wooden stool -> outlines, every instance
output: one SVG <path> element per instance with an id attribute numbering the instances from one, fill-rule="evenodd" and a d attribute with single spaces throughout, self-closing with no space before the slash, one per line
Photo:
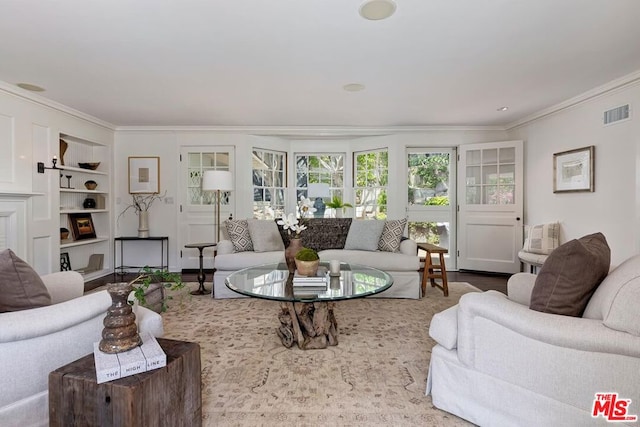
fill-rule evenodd
<path id="1" fill-rule="evenodd" d="M 448 249 L 444 248 L 428 243 L 417 243 L 418 248 L 426 251 L 425 262 L 421 285 L 422 293 L 423 297 L 426 293 L 427 278 L 429 279 L 432 287 L 437 287 L 443 290 L 444 296 L 448 297 L 448 289 L 446 269 L 444 257 L 444 254 L 448 253 Z M 439 264 L 433 264 L 432 259 L 432 254 L 439 254 Z M 441 279 L 442 284 L 438 284 L 434 279 Z"/>

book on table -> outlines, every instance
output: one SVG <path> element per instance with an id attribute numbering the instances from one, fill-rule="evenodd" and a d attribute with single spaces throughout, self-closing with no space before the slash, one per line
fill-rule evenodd
<path id="1" fill-rule="evenodd" d="M 293 285 L 297 287 L 315 287 L 319 288 L 326 287 L 328 280 L 328 271 L 326 267 L 320 266 L 315 276 L 311 276 L 301 275 L 297 270 L 294 274 Z"/>

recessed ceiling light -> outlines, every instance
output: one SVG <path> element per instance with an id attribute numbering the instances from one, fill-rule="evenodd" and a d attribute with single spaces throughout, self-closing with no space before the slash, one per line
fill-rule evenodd
<path id="1" fill-rule="evenodd" d="M 362 4 L 360 8 L 360 15 L 364 18 L 370 20 L 380 20 L 385 19 L 389 17 L 394 13 L 396 9 L 396 5 L 394 1 L 390 0 L 369 0 Z"/>
<path id="2" fill-rule="evenodd" d="M 361 84 L 355 83 L 350 83 L 352 84 L 347 84 L 343 86 L 343 88 L 345 91 L 352 92 L 356 92 L 364 90 L 365 86 Z"/>
<path id="3" fill-rule="evenodd" d="M 498 107 L 497 111 L 507 111 L 508 109 L 508 107 L 506 106 L 504 106 L 499 108 Z"/>
<path id="4" fill-rule="evenodd" d="M 39 86 L 27 83 L 17 83 L 17 86 L 23 89 L 35 92 L 41 92 L 45 91 L 45 89 Z"/>

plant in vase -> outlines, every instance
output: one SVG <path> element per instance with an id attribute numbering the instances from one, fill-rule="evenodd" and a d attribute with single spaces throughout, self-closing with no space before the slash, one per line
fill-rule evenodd
<path id="1" fill-rule="evenodd" d="M 179 290 L 184 288 L 180 275 L 159 270 L 154 271 L 148 267 L 144 267 L 134 279 L 128 282 L 107 284 L 107 289 L 112 299 L 112 303 L 103 322 L 104 326 L 102 333 L 102 339 L 99 344 L 99 349 L 103 352 L 111 354 L 127 351 L 139 346 L 142 342 L 139 335 L 132 306 L 137 299 L 139 304 L 146 306 L 145 292 L 152 282 L 160 280 L 164 288 L 171 290 Z M 162 306 L 162 311 L 166 310 L 166 303 L 163 299 Z M 173 299 L 169 295 L 166 299 Z M 129 300 L 131 295 L 134 301 Z"/>
<path id="2" fill-rule="evenodd" d="M 348 203 L 344 203 L 340 197 L 338 196 L 333 196 L 332 200 L 326 203 L 326 206 L 335 210 L 336 216 L 337 218 L 341 218 L 346 211 L 346 208 L 353 208 L 353 206 L 352 205 Z"/>
<path id="3" fill-rule="evenodd" d="M 143 238 L 149 238 L 148 212 L 155 201 L 164 199 L 166 191 L 161 195 L 157 193 L 143 194 L 132 194 L 132 203 L 126 206 L 124 210 L 118 216 L 117 220 L 132 208 L 137 216 L 138 215 L 139 220 L 138 231 L 138 237 Z"/>
<path id="4" fill-rule="evenodd" d="M 295 256 L 295 263 L 297 271 L 302 275 L 309 276 L 316 276 L 319 265 L 320 259 L 318 254 L 315 250 L 308 248 L 302 248 Z"/>

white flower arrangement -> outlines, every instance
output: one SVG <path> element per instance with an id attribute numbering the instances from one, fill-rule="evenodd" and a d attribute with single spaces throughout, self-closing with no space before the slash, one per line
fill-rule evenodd
<path id="1" fill-rule="evenodd" d="M 295 233 L 294 238 L 299 238 L 302 231 L 307 229 L 306 225 L 300 224 L 298 220 L 292 212 L 286 216 L 282 217 L 281 219 L 277 221 L 277 224 L 282 226 L 284 230 L 288 232 L 289 236 L 291 236 L 292 232 Z"/>

